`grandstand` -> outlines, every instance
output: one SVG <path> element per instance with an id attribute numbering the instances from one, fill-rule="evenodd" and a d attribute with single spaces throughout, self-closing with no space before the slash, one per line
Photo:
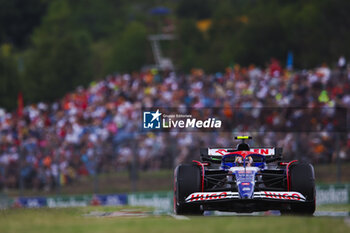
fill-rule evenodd
<path id="1" fill-rule="evenodd" d="M 336 131 L 332 129 L 332 122 L 326 122 L 323 130 L 296 134 L 292 131 L 282 132 L 270 130 L 268 126 L 281 119 L 273 116 L 264 119 L 257 131 L 242 124 L 233 125 L 229 132 L 207 133 L 203 132 L 175 133 L 142 133 L 140 129 L 141 107 L 159 107 L 220 108 L 226 107 L 243 108 L 288 107 L 323 108 L 350 107 L 350 98 L 349 73 L 337 69 L 333 70 L 325 66 L 306 71 L 292 72 L 283 70 L 279 64 L 274 61 L 264 69 L 251 66 L 247 68 L 237 66 L 227 68 L 224 73 L 206 74 L 200 69 L 193 69 L 190 74 L 177 74 L 173 72 L 151 70 L 139 73 L 110 75 L 98 82 L 93 82 L 86 88 L 81 87 L 52 103 L 40 103 L 24 106 L 22 114 L 0 111 L 0 122 L 1 145 L 0 152 L 0 189 L 21 189 L 53 190 L 63 185 L 70 185 L 80 178 L 100 174 L 126 171 L 171 169 L 180 163 L 190 161 L 198 156 L 198 148 L 204 145 L 226 146 L 232 144 L 232 133 L 252 131 L 258 145 L 277 145 L 283 147 L 287 159 L 297 158 L 315 163 L 329 163 L 337 161 L 349 161 L 350 141 L 346 132 L 337 137 Z"/>

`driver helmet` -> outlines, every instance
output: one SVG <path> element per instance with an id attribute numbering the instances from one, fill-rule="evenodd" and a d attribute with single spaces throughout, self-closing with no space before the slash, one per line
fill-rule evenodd
<path id="1" fill-rule="evenodd" d="M 243 158 L 241 156 L 237 156 L 235 160 L 235 163 L 239 165 L 243 165 Z M 246 157 L 245 161 L 247 165 L 247 166 L 251 166 L 253 162 L 253 160 L 251 156 L 247 156 L 249 157 Z"/>

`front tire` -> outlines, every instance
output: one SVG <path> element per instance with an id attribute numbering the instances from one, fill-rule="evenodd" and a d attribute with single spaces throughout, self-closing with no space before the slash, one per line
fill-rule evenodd
<path id="1" fill-rule="evenodd" d="M 174 209 L 176 214 L 181 215 L 202 215 L 204 212 L 200 209 L 200 205 L 189 203 L 185 203 L 185 199 L 188 195 L 192 193 L 201 191 L 201 171 L 199 167 L 194 165 L 184 164 L 186 165 L 180 165 L 176 167 L 174 177 Z"/>
<path id="2" fill-rule="evenodd" d="M 314 169 L 312 165 L 308 163 L 297 163 L 292 166 L 290 172 L 291 190 L 294 191 L 299 192 L 306 197 L 306 202 L 302 203 L 296 203 L 291 205 L 291 214 L 308 215 L 312 215 L 315 211 L 316 203 L 315 184 L 315 180 Z"/>

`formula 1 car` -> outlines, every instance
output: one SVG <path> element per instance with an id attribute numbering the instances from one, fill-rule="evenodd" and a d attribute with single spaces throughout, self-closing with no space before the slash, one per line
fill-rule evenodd
<path id="1" fill-rule="evenodd" d="M 312 215 L 315 210 L 315 179 L 313 166 L 311 164 L 299 162 L 295 160 L 288 162 L 281 162 L 282 156 L 282 148 L 251 148 L 244 140 L 252 138 L 249 136 L 239 136 L 234 138 L 243 140 L 235 149 L 231 148 L 205 148 L 200 150 L 201 154 L 201 161 L 195 161 L 191 164 L 183 164 L 176 167 L 174 177 L 174 209 L 176 214 L 187 215 L 201 215 L 206 210 L 213 210 L 244 213 L 248 213 L 257 211 L 280 210 L 281 214 L 295 214 Z"/>

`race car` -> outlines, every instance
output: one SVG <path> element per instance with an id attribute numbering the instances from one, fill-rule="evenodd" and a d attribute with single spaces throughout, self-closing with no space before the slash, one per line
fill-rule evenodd
<path id="1" fill-rule="evenodd" d="M 200 149 L 201 161 L 195 161 L 191 164 L 182 164 L 176 167 L 174 174 L 174 209 L 176 214 L 181 215 L 202 215 L 205 210 L 212 210 L 245 213 L 249 213 L 259 211 L 278 210 L 283 214 L 291 214 L 314 215 L 316 199 L 315 192 L 315 180 L 314 169 L 312 165 L 295 160 L 288 162 L 281 162 L 282 158 L 282 148 L 267 147 L 257 148 L 251 148 L 244 140 L 253 139 L 249 136 L 237 136 L 235 139 L 243 140 L 234 148 L 206 148 Z"/>

